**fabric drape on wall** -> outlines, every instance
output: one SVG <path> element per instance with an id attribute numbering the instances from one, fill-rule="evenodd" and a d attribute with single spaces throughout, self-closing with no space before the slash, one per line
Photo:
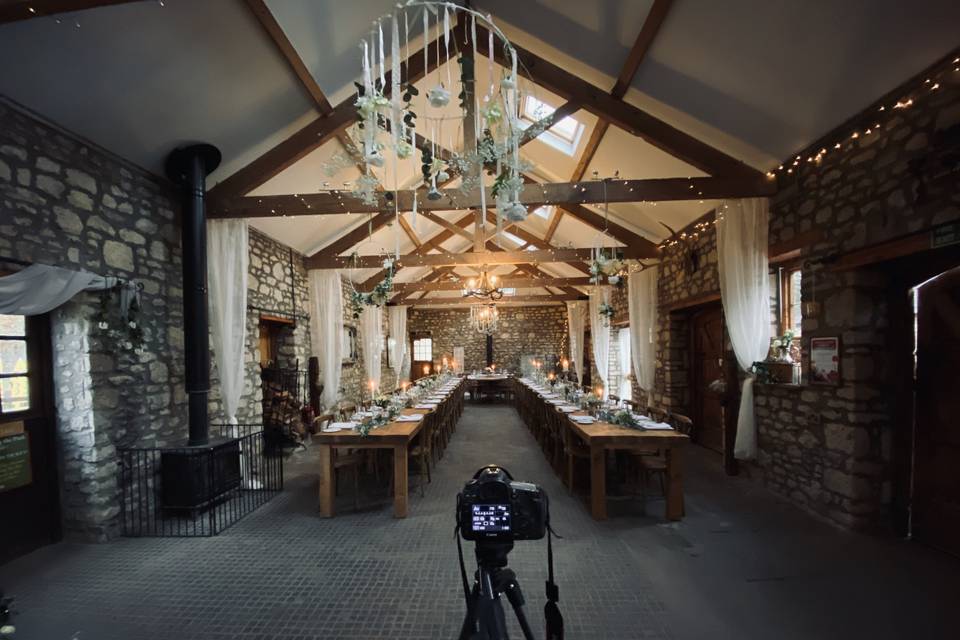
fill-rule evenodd
<path id="1" fill-rule="evenodd" d="M 620 379 L 619 388 L 617 394 L 621 399 L 628 400 L 632 400 L 632 389 L 629 375 L 630 371 L 631 351 L 631 337 L 629 328 L 621 328 L 618 333 L 618 352 L 620 364 Z"/>
<path id="2" fill-rule="evenodd" d="M 609 287 L 592 287 L 589 298 L 589 310 L 592 344 L 592 351 L 596 367 L 603 384 L 603 399 L 609 395 L 608 383 L 609 370 L 610 326 L 606 319 L 600 315 L 599 310 L 602 303 L 609 301 Z"/>
<path id="3" fill-rule="evenodd" d="M 655 375 L 657 312 L 658 298 L 657 293 L 657 268 L 653 267 L 628 275 L 628 305 L 631 339 L 631 347 L 633 370 L 638 386 L 646 392 L 647 402 L 651 404 Z"/>
<path id="4" fill-rule="evenodd" d="M 364 388 L 375 393 L 379 391 L 381 379 L 381 360 L 383 343 L 382 324 L 382 308 L 374 306 L 364 306 L 360 319 L 360 330 L 362 341 L 365 375 Z"/>
<path id="5" fill-rule="evenodd" d="M 716 225 L 717 233 L 718 266 L 721 296 L 728 332 L 739 366 L 748 372 L 753 362 L 763 360 L 768 353 L 770 340 L 770 318 L 768 264 L 768 232 L 769 202 L 765 197 L 725 201 Z M 757 452 L 757 439 L 753 400 L 753 376 L 748 376 L 743 384 L 734 451 L 736 459 L 754 459 Z"/>
<path id="6" fill-rule="evenodd" d="M 579 301 L 571 302 L 567 301 L 567 308 L 570 354 L 570 358 L 574 363 L 577 375 L 578 383 L 582 384 L 583 380 L 583 360 L 584 338 L 586 319 L 586 307 L 584 303 Z"/>
<path id="7" fill-rule="evenodd" d="M 245 379 L 245 368 L 248 264 L 249 260 L 248 221 L 243 219 L 208 220 L 207 228 L 208 278 L 212 344 L 219 377 L 224 416 L 228 424 L 235 424 Z"/>
<path id="8" fill-rule="evenodd" d="M 462 374 L 464 370 L 465 351 L 463 347 L 454 347 L 453 353 L 454 363 L 454 373 L 458 374 Z"/>
<path id="9" fill-rule="evenodd" d="M 318 357 L 323 383 L 322 401 L 325 408 L 332 408 L 338 403 L 343 351 L 343 303 L 340 273 L 336 270 L 311 270 L 309 274 L 311 346 L 313 355 Z"/>
<path id="10" fill-rule="evenodd" d="M 93 291 L 109 289 L 122 282 L 117 278 L 101 276 L 84 271 L 76 271 L 48 265 L 32 264 L 15 273 L 0 278 L 0 314 L 33 316 L 46 313 L 62 305 L 82 291 Z M 121 310 L 123 317 L 127 317 L 127 312 L 133 299 L 138 296 L 138 284 L 134 281 L 124 281 L 120 294 Z"/>
<path id="11" fill-rule="evenodd" d="M 407 332 L 407 306 L 389 307 L 388 317 L 391 342 L 391 350 L 390 354 L 392 366 L 397 376 L 397 387 L 405 380 L 409 378 L 409 368 L 407 360 L 408 337 Z"/>

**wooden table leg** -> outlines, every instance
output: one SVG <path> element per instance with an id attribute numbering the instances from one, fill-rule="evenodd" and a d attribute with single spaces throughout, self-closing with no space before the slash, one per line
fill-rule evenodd
<path id="1" fill-rule="evenodd" d="M 591 443 L 591 511 L 595 520 L 603 520 L 607 519 L 606 489 L 606 452 L 603 446 L 598 443 Z"/>
<path id="2" fill-rule="evenodd" d="M 407 517 L 408 509 L 408 455 L 407 446 L 405 445 L 398 445 L 394 447 L 394 518 L 403 518 Z"/>
<path id="3" fill-rule="evenodd" d="M 683 488 L 683 447 L 675 447 L 666 450 L 667 462 L 667 488 L 666 511 L 665 516 L 667 520 L 680 520 L 685 514 Z"/>
<path id="4" fill-rule="evenodd" d="M 319 509 L 322 517 L 332 517 L 334 514 L 335 490 L 334 448 L 328 445 L 319 445 L 320 462 L 319 483 Z"/>

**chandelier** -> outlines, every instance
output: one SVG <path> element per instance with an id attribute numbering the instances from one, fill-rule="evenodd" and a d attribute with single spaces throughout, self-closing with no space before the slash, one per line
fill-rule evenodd
<path id="1" fill-rule="evenodd" d="M 502 288 L 497 285 L 497 276 L 488 274 L 484 266 L 478 279 L 470 278 L 466 284 L 466 288 L 462 290 L 463 297 L 472 297 L 494 301 L 500 300 L 503 296 Z"/>
<path id="2" fill-rule="evenodd" d="M 499 313 L 494 304 L 476 304 L 471 306 L 470 313 L 470 322 L 474 329 L 479 333 L 489 335 L 495 332 L 497 328 L 499 317 Z"/>

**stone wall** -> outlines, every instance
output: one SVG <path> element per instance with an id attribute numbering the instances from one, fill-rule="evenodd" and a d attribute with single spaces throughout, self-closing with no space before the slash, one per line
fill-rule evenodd
<path id="1" fill-rule="evenodd" d="M 116 447 L 136 442 L 162 444 L 179 440 L 187 434 L 183 366 L 181 263 L 177 220 L 178 197 L 168 184 L 94 146 L 24 112 L 12 104 L 0 101 L 0 254 L 21 260 L 139 280 L 143 285 L 141 323 L 144 335 L 143 353 L 119 352 L 90 325 L 100 300 L 96 294 L 82 294 L 53 312 L 54 374 L 64 529 L 70 534 L 101 540 L 116 533 L 118 504 Z"/>
<path id="2" fill-rule="evenodd" d="M 960 123 L 960 89 L 955 82 L 880 123 L 881 127 L 834 151 L 830 136 L 811 145 L 811 155 L 821 148 L 832 149 L 818 162 L 801 162 L 797 173 L 779 177 L 779 193 L 771 200 L 770 245 L 798 241 L 804 246 L 802 301 L 820 303 L 802 321 L 804 369 L 810 337 L 841 337 L 841 386 L 756 385 L 756 401 L 760 450 L 753 474 L 769 488 L 801 506 L 842 526 L 860 529 L 889 527 L 893 476 L 894 410 L 889 392 L 894 377 L 889 293 L 891 275 L 878 267 L 836 272 L 829 267 L 837 255 L 960 218 L 960 191 L 956 177 L 929 186 L 924 201 L 916 200 L 917 181 L 910 169 L 911 161 L 921 158 L 938 134 Z M 692 243 L 702 263 L 697 273 L 686 272 L 678 246 L 664 251 L 658 290 L 660 308 L 718 293 L 715 228 L 711 227 Z M 686 409 L 690 399 L 687 383 L 689 329 L 685 312 L 660 313 L 655 400 L 663 405 Z M 823 231 L 818 239 L 806 240 L 808 232 Z"/>
<path id="3" fill-rule="evenodd" d="M 499 325 L 493 336 L 493 349 L 494 363 L 500 368 L 514 372 L 520 372 L 521 358 L 525 355 L 566 355 L 566 306 L 501 307 Z M 408 332 L 429 332 L 433 340 L 433 358 L 436 363 L 442 362 L 443 356 L 452 359 L 454 347 L 463 347 L 465 355 L 464 370 L 468 372 L 486 367 L 486 337 L 469 326 L 469 308 L 455 309 L 427 309 L 414 307 L 408 313 Z"/>

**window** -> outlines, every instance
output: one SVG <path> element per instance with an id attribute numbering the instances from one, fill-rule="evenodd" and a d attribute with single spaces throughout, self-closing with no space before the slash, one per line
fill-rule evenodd
<path id="1" fill-rule="evenodd" d="M 792 330 L 796 339 L 800 336 L 802 328 L 801 293 L 802 273 L 800 268 L 780 269 L 780 289 L 781 293 L 780 318 L 781 335 L 787 331 Z"/>
<path id="2" fill-rule="evenodd" d="M 540 140 L 569 155 L 573 155 L 583 131 L 583 125 L 571 116 L 566 116 L 538 136 Z M 524 98 L 522 111 L 521 126 L 529 126 L 551 115 L 556 109 L 534 97 L 529 95 Z"/>
<path id="3" fill-rule="evenodd" d="M 29 410 L 31 406 L 26 326 L 25 316 L 0 315 L 0 414 L 16 413 Z"/>
<path id="4" fill-rule="evenodd" d="M 426 337 L 413 340 L 413 351 L 414 361 L 423 362 L 428 362 L 432 361 L 432 338 Z"/>
<path id="5" fill-rule="evenodd" d="M 514 287 L 503 287 L 505 288 L 501 288 L 501 290 L 504 296 L 511 296 L 516 295 L 516 288 Z"/>
<path id="6" fill-rule="evenodd" d="M 533 213 L 541 218 L 545 220 L 549 220 L 552 211 L 552 207 L 546 205 L 536 208 Z"/>

